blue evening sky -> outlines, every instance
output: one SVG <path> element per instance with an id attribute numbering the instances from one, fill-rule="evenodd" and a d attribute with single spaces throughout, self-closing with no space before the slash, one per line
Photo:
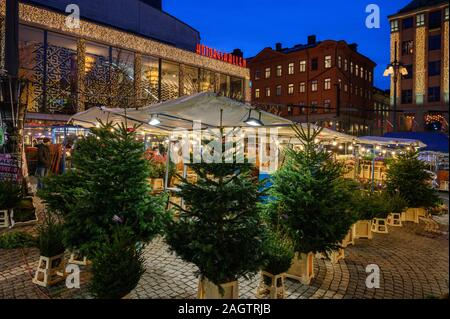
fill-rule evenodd
<path id="1" fill-rule="evenodd" d="M 367 56 L 377 64 L 375 71 L 375 86 L 385 89 L 389 87 L 389 80 L 381 75 L 389 61 L 389 50 L 390 36 L 387 16 L 396 12 L 412 0 L 326 0 L 316 1 L 294 0 L 201 0 L 163 0 L 163 6 L 164 10 L 195 28 L 200 32 L 202 43 L 222 51 L 230 52 L 235 48 L 243 49 L 245 57 L 250 57 L 255 55 L 262 49 L 269 46 L 274 47 L 276 42 L 281 42 L 285 48 L 298 44 L 305 43 L 308 35 L 316 33 L 318 40 L 332 39 L 358 43 L 358 51 Z M 379 29 L 368 29 L 365 25 L 367 14 L 365 10 L 368 4 L 377 4 L 380 8 L 381 24 Z"/>

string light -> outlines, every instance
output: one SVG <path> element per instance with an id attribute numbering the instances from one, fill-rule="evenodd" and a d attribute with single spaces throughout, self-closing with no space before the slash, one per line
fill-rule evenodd
<path id="1" fill-rule="evenodd" d="M 342 150 L 344 148 L 342 147 L 344 146 L 340 145 L 339 144 L 338 149 Z"/>
<path id="2" fill-rule="evenodd" d="M 351 145 L 348 147 L 349 150 L 353 150 L 354 149 L 353 145 Z"/>

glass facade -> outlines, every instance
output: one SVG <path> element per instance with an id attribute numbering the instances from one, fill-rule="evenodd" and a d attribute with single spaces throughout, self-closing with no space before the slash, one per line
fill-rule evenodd
<path id="1" fill-rule="evenodd" d="M 19 42 L 20 60 L 19 78 L 29 80 L 21 95 L 21 102 L 26 103 L 28 112 L 35 112 L 55 114 L 72 114 L 91 107 L 104 106 L 108 107 L 141 106 L 207 91 L 214 92 L 239 100 L 244 100 L 244 79 L 205 69 L 152 57 L 94 42 L 88 41 L 20 24 Z"/>

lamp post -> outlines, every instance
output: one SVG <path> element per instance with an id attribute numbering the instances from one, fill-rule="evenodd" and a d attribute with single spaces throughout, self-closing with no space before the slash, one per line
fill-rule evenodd
<path id="1" fill-rule="evenodd" d="M 408 71 L 400 61 L 398 61 L 397 54 L 397 42 L 395 42 L 394 47 L 394 60 L 389 64 L 384 72 L 383 76 L 392 76 L 394 84 L 394 92 L 393 111 L 392 109 L 393 115 L 393 131 L 395 132 L 397 129 L 397 87 L 398 79 L 402 76 L 408 75 Z"/>

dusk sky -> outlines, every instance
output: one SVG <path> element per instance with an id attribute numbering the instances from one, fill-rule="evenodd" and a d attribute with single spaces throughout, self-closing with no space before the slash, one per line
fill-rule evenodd
<path id="1" fill-rule="evenodd" d="M 353 0 L 339 1 L 327 0 L 315 1 L 293 0 L 229 0 L 225 1 L 185 0 L 163 0 L 164 10 L 197 29 L 201 35 L 202 43 L 222 51 L 230 52 L 235 48 L 241 48 L 244 52 L 245 57 L 250 57 L 255 55 L 262 49 L 269 46 L 274 47 L 276 42 L 281 42 L 284 47 L 305 43 L 308 35 L 316 34 L 319 41 L 328 39 L 339 40 L 344 40 L 350 43 L 357 42 L 359 52 L 367 56 L 377 64 L 375 71 L 375 86 L 385 89 L 389 87 L 389 79 L 383 77 L 382 73 L 389 62 L 389 52 L 390 34 L 387 16 L 396 12 L 411 0 Z M 380 29 L 368 29 L 365 25 L 365 21 L 368 14 L 365 10 L 368 4 L 376 4 L 380 7 L 381 23 Z"/>

